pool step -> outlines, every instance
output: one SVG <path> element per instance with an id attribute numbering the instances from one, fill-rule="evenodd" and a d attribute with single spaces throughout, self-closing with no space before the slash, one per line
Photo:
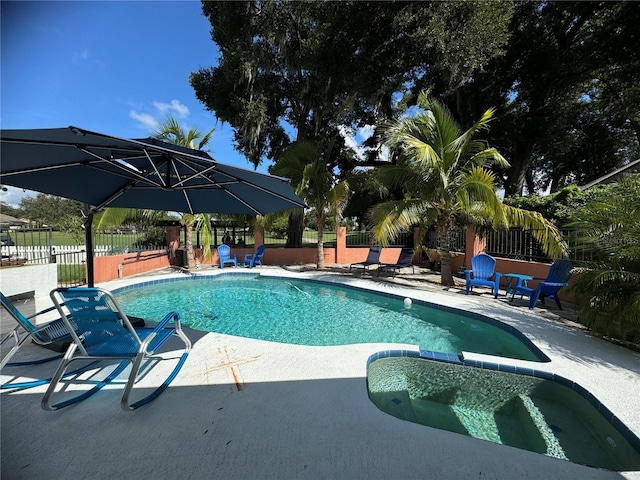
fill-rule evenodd
<path id="1" fill-rule="evenodd" d="M 498 426 L 496 423 L 494 415 L 492 411 L 486 411 L 464 407 L 463 406 L 453 405 L 451 408 L 470 435 L 476 438 L 490 441 L 496 443 L 502 443 Z"/>
<path id="2" fill-rule="evenodd" d="M 542 436 L 547 448 L 546 455 L 562 459 L 568 459 L 558 439 L 546 422 L 545 417 L 529 396 L 521 394 L 518 396 L 524 408 L 525 408 Z"/>

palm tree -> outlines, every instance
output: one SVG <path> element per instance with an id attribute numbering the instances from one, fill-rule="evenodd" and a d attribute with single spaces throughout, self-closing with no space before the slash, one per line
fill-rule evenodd
<path id="1" fill-rule="evenodd" d="M 529 229 L 549 256 L 566 256 L 567 247 L 558 229 L 539 214 L 504 205 L 496 194 L 495 177 L 487 168 L 492 165 L 508 167 L 508 163 L 495 148 L 488 148 L 484 141 L 474 139 L 477 133 L 488 128 L 488 124 L 494 114 L 494 109 L 487 110 L 471 128 L 463 132 L 446 108 L 437 101 L 429 101 L 424 91 L 418 98 L 418 113 L 394 121 L 386 126 L 383 136 L 384 141 L 398 158 L 397 165 L 380 169 L 380 180 L 389 188 L 401 189 L 404 195 L 401 200 L 388 201 L 372 208 L 375 236 L 384 246 L 401 231 L 418 224 L 424 231 L 435 223 L 441 250 L 441 283 L 446 286 L 454 285 L 451 269 L 449 232 L 457 217 L 465 216 L 468 221 L 478 224 L 488 222 L 495 227 L 518 226 Z"/>
<path id="2" fill-rule="evenodd" d="M 594 199 L 573 213 L 573 222 L 569 225 L 574 228 L 577 236 L 576 244 L 583 246 L 586 260 L 579 263 L 575 276 L 576 281 L 572 288 L 576 291 L 576 305 L 580 319 L 591 328 L 602 333 L 634 342 L 640 341 L 640 241 L 640 210 L 637 200 L 640 196 L 640 174 L 619 182 L 617 186 L 604 188 L 596 194 Z"/>
<path id="3" fill-rule="evenodd" d="M 340 215 L 348 196 L 349 189 L 347 181 L 337 181 L 317 147 L 309 142 L 294 142 L 283 154 L 273 168 L 273 173 L 291 179 L 291 183 L 297 195 L 313 208 L 317 217 L 318 233 L 317 253 L 318 257 L 317 269 L 324 269 L 324 254 L 323 237 L 326 214 Z"/>
<path id="4" fill-rule="evenodd" d="M 201 130 L 194 128 L 185 131 L 176 119 L 169 115 L 164 121 L 159 123 L 154 133 L 157 138 L 177 145 L 194 149 L 201 150 L 209 143 L 215 131 L 215 128 L 205 134 Z M 193 233 L 194 229 L 201 232 L 202 236 L 203 252 L 204 258 L 210 258 L 211 217 L 207 214 L 191 214 L 183 213 L 181 217 L 181 222 L 185 227 L 185 248 L 187 255 L 187 264 L 189 269 L 195 268 L 195 258 L 193 246 Z"/>

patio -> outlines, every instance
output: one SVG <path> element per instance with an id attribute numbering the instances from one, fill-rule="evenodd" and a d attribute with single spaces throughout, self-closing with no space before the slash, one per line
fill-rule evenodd
<path id="1" fill-rule="evenodd" d="M 366 361 L 370 354 L 393 347 L 382 343 L 331 347 L 296 346 L 187 330 L 194 347 L 183 370 L 160 398 L 136 412 L 122 412 L 119 407 L 121 385 L 60 412 L 46 412 L 39 408 L 44 386 L 18 392 L 2 391 L 2 477 L 11 479 L 122 478 L 241 478 L 438 478 L 493 478 L 500 479 L 569 478 L 592 479 L 640 478 L 640 472 L 617 474 L 402 421 L 380 411 L 368 400 L 366 385 Z M 547 364 L 535 364 L 537 368 L 560 374 L 581 384 L 612 410 L 636 435 L 640 435 L 640 417 L 637 412 L 637 393 L 640 389 L 640 354 L 593 337 L 572 326 L 570 309 L 560 318 L 555 308 L 528 310 L 525 300 L 511 303 L 502 295 L 495 301 L 490 293 L 466 296 L 463 288 L 446 289 L 429 281 L 432 274 L 421 269 L 416 275 L 399 275 L 393 278 L 341 274 L 341 267 L 321 273 L 302 267 L 291 268 L 264 267 L 256 273 L 321 279 L 390 292 L 482 313 L 517 327 L 553 360 Z M 100 286 L 111 289 L 155 276 L 182 275 L 168 268 L 143 276 L 105 283 Z M 140 385 L 161 377 L 164 365 L 158 365 Z M 28 372 L 36 377 L 52 366 L 30 366 Z M 38 347 L 28 346 L 25 356 L 33 353 Z"/>

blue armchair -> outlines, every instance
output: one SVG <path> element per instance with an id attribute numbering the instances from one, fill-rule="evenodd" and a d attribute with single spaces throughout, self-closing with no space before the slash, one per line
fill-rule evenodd
<path id="1" fill-rule="evenodd" d="M 250 269 L 255 265 L 263 266 L 261 261 L 265 251 L 265 245 L 260 245 L 256 250 L 255 254 L 245 254 L 242 263 L 244 265 L 248 265 Z"/>
<path id="2" fill-rule="evenodd" d="M 549 273 L 546 278 L 538 278 L 534 277 L 533 280 L 542 280 L 535 289 L 522 285 L 517 287 L 514 291 L 511 300 L 518 294 L 529 296 L 529 309 L 533 309 L 539 298 L 544 305 L 545 297 L 554 299 L 559 309 L 563 310 L 558 295 L 559 289 L 567 285 L 572 273 L 573 266 L 569 260 L 560 260 L 555 262 L 551 265 Z"/>
<path id="3" fill-rule="evenodd" d="M 485 286 L 492 288 L 495 298 L 497 298 L 499 289 L 500 279 L 502 275 L 501 273 L 495 271 L 496 259 L 487 254 L 482 253 L 475 256 L 471 259 L 472 270 L 465 270 L 466 288 L 466 293 L 468 296 L 474 285 Z"/>
<path id="4" fill-rule="evenodd" d="M 229 246 L 225 244 L 221 244 L 217 249 L 220 263 L 220 268 L 224 268 L 225 264 L 233 264 L 237 268 L 237 259 L 235 255 L 231 257 L 231 250 Z"/>

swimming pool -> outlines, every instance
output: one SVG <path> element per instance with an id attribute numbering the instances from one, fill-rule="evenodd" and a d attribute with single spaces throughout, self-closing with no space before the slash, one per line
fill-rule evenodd
<path id="1" fill-rule="evenodd" d="M 454 354 L 466 351 L 533 361 L 548 361 L 547 357 L 517 330 L 507 325 L 477 314 L 416 301 L 407 307 L 402 297 L 324 282 L 257 275 L 253 274 L 226 273 L 220 275 L 171 279 L 140 284 L 113 290 L 114 294 L 127 313 L 149 319 L 162 318 L 167 311 L 176 310 L 180 313 L 183 325 L 198 330 L 290 344 L 323 346 L 365 343 L 400 343 L 418 346 L 423 349 Z"/>
<path id="2" fill-rule="evenodd" d="M 399 352 L 381 352 L 368 359 L 367 383 L 370 400 L 381 410 L 400 419 L 489 441 L 519 448 L 585 465 L 619 471 L 640 471 L 640 440 L 592 395 L 579 385 L 565 378 L 544 372 L 527 371 L 504 365 L 494 365 L 490 368 L 480 368 L 471 361 L 466 365 L 462 362 L 437 361 Z"/>

